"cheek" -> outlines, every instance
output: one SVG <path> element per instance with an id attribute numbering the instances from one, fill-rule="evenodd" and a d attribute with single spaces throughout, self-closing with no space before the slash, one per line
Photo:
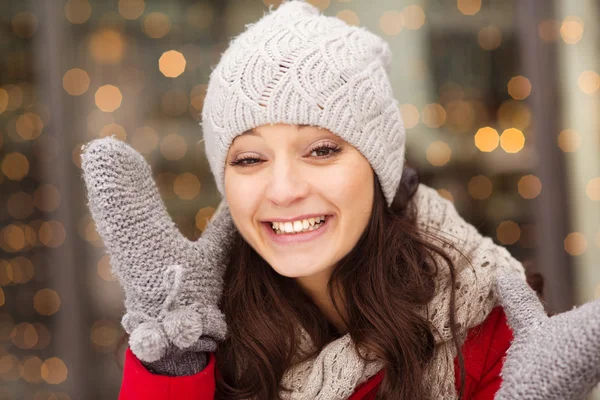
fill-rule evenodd
<path id="1" fill-rule="evenodd" d="M 328 184 L 325 191 L 328 197 L 339 209 L 344 217 L 359 217 L 353 213 L 367 214 L 363 219 L 368 220 L 372 208 L 373 198 L 373 174 L 370 165 L 365 159 L 363 163 L 360 159 L 348 165 L 342 170 L 338 171 L 327 179 Z"/>
<path id="2" fill-rule="evenodd" d="M 256 190 L 257 186 L 255 181 L 247 176 L 243 176 L 232 172 L 228 172 L 226 168 L 224 180 L 225 196 L 229 205 L 231 214 L 235 224 L 244 237 L 244 231 L 248 230 L 257 209 L 257 206 L 260 199 L 260 191 Z"/>

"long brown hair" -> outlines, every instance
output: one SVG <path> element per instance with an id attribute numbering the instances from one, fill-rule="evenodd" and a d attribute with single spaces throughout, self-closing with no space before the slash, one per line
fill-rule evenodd
<path id="1" fill-rule="evenodd" d="M 428 303 L 435 295 L 434 279 L 440 267 L 431 254 L 438 253 L 451 269 L 450 326 L 458 356 L 461 387 L 460 398 L 464 387 L 464 363 L 456 333 L 455 312 L 455 267 L 445 251 L 431 243 L 431 233 L 423 236 L 416 225 L 416 210 L 411 200 L 418 187 L 419 181 L 416 171 L 405 165 L 400 187 L 391 207 L 387 207 L 379 181 L 375 175 L 373 207 L 369 223 L 355 247 L 337 264 L 328 283 L 328 293 L 345 324 L 358 352 L 358 347 L 368 350 L 384 363 L 385 375 L 377 394 L 377 399 L 394 399 L 417 400 L 428 399 L 427 390 L 423 385 L 424 372 L 433 360 L 434 339 L 429 321 L 416 311 Z M 300 323 L 312 338 L 316 351 L 296 362 L 315 357 L 325 346 L 340 335 L 319 309 L 297 284 L 295 280 L 277 274 L 238 233 L 236 245 L 224 277 L 224 290 L 220 306 L 227 319 L 228 335 L 216 352 L 216 399 L 278 399 L 279 383 L 284 373 L 291 365 L 298 345 L 295 324 Z M 342 304 L 345 314 L 340 311 L 339 298 Z"/>

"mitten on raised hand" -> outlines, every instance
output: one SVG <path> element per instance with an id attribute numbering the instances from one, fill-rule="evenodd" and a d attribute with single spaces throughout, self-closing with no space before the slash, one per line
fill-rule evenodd
<path id="1" fill-rule="evenodd" d="M 501 370 L 502 383 L 495 400 L 583 400 L 600 380 L 600 300 L 588 303 L 569 311 L 551 317 L 547 316 L 536 294 L 519 274 L 504 270 L 497 275 L 497 290 L 500 303 L 503 307 L 514 337 Z"/>
<path id="2" fill-rule="evenodd" d="M 124 290 L 126 312 L 122 320 L 123 327 L 130 336 L 129 342 L 132 352 L 145 363 L 159 363 L 167 353 L 181 355 L 183 350 L 198 352 L 216 350 L 215 344 L 223 340 L 227 330 L 224 316 L 218 307 L 223 287 L 223 277 L 236 229 L 224 199 L 200 238 L 194 243 L 183 236 L 168 214 L 152 176 L 150 167 L 142 156 L 126 143 L 110 137 L 92 141 L 82 148 L 82 166 L 88 199 L 88 206 L 109 255 L 114 273 Z"/>

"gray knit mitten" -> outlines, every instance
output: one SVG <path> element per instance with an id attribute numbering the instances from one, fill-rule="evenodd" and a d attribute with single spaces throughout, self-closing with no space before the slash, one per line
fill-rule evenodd
<path id="1" fill-rule="evenodd" d="M 224 339 L 227 330 L 225 318 L 218 306 L 223 288 L 223 277 L 236 229 L 224 199 L 199 240 L 193 242 L 184 237 L 169 216 L 152 177 L 151 168 L 142 156 L 126 143 L 110 137 L 92 141 L 82 148 L 82 168 L 88 196 L 88 206 L 111 259 L 111 265 L 125 292 L 125 314 L 122 320 L 123 328 L 130 334 L 129 343 L 132 352 L 148 366 L 155 366 L 156 371 L 171 375 L 178 375 L 175 359 L 202 369 L 206 363 L 206 352 L 216 350 L 216 344 Z"/>
<path id="2" fill-rule="evenodd" d="M 583 400 L 600 380 L 600 299 L 549 318 L 535 293 L 518 274 L 499 270 L 497 285 L 499 299 L 507 317 L 507 321 L 513 332 L 514 338 L 509 349 L 501 372 L 502 382 L 500 389 L 495 396 L 495 400 Z"/>

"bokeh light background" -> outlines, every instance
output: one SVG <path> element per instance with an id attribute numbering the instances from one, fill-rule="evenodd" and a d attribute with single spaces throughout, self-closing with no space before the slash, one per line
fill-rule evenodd
<path id="1" fill-rule="evenodd" d="M 86 206 L 80 166 L 80 147 L 91 139 L 113 135 L 128 142 L 148 158 L 170 214 L 188 238 L 198 238 L 220 200 L 204 154 L 199 120 L 209 75 L 229 41 L 279 0 L 55 0 L 12 1 L 0 3 L 0 342 L 0 399 L 114 399 L 120 386 L 122 349 L 115 353 L 121 335 L 122 291 L 111 274 L 109 262 Z M 566 311 L 574 305 L 600 297 L 600 47 L 600 0 L 311 0 L 317 7 L 352 24 L 364 26 L 388 39 L 394 54 L 391 76 L 408 132 L 407 160 L 420 169 L 422 180 L 453 201 L 465 218 L 545 276 L 547 309 L 552 312 Z"/>

